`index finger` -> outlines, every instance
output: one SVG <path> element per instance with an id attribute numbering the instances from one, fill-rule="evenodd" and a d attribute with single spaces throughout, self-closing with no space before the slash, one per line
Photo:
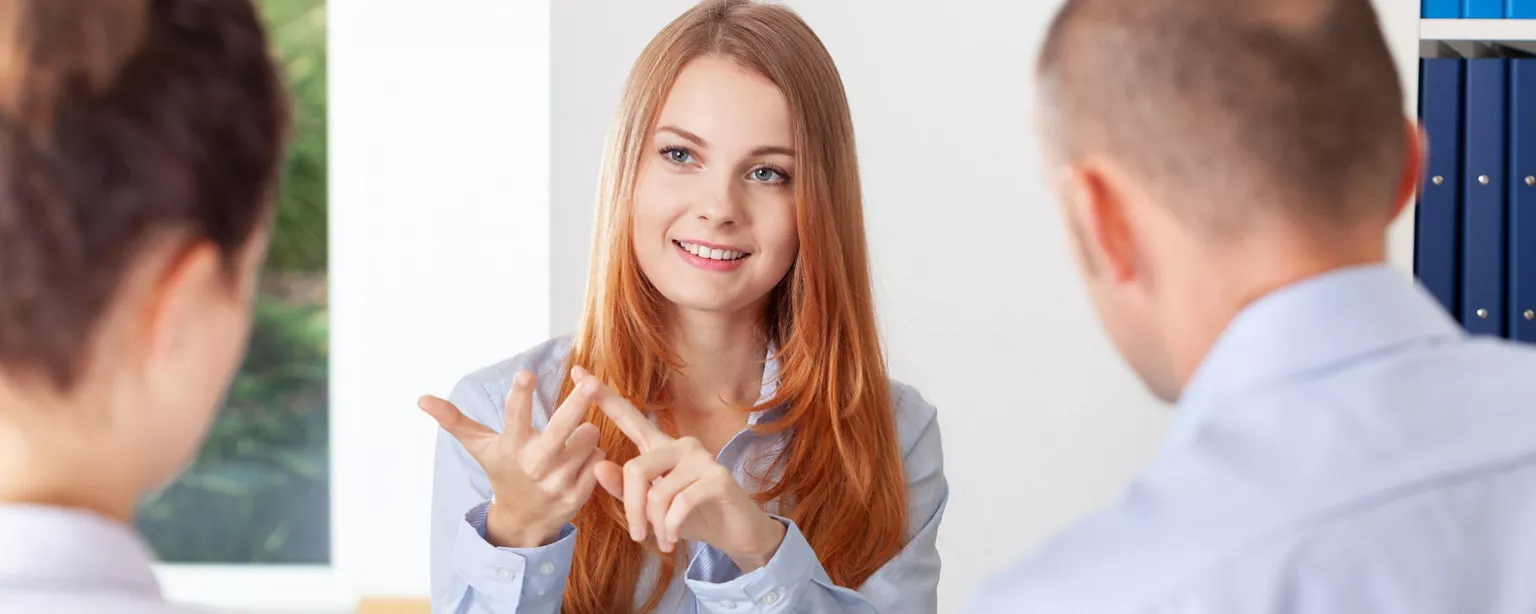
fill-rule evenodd
<path id="1" fill-rule="evenodd" d="M 595 388 L 594 400 L 599 407 L 618 427 L 629 439 L 638 445 L 642 453 L 658 448 L 674 440 L 653 424 L 635 407 L 626 399 L 594 377 L 587 378 Z"/>

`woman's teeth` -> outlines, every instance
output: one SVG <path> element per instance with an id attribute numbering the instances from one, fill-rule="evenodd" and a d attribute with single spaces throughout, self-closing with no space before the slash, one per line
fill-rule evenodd
<path id="1" fill-rule="evenodd" d="M 730 261 L 741 259 L 749 254 L 743 252 L 731 250 L 712 249 L 694 244 L 679 241 L 677 244 L 690 253 L 699 257 L 713 260 Z"/>

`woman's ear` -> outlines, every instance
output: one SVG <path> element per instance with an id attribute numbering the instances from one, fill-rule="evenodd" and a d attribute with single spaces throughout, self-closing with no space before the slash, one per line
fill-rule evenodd
<path id="1" fill-rule="evenodd" d="M 228 283 L 219 251 L 213 244 L 205 241 L 171 252 L 159 260 L 161 273 L 154 286 L 144 314 L 144 322 L 152 358 L 170 356 L 187 345 L 191 337 L 202 330 L 202 318 L 210 307 L 209 302 L 220 289 L 219 285 Z"/>

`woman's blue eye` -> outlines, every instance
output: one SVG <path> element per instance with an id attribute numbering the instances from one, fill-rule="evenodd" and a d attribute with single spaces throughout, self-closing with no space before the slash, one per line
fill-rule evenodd
<path id="1" fill-rule="evenodd" d="M 787 181 L 787 176 L 782 172 L 772 168 L 766 167 L 759 167 L 751 172 L 750 176 L 753 180 L 765 183 L 783 183 Z"/>
<path id="2" fill-rule="evenodd" d="M 692 154 L 685 149 L 676 147 L 662 148 L 661 153 L 671 162 L 677 164 L 690 164 L 695 162 Z"/>

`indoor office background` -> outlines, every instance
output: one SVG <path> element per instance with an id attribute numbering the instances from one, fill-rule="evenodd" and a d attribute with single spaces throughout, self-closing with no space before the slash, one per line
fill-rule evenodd
<path id="1" fill-rule="evenodd" d="M 167 563 L 160 571 L 170 597 L 256 612 L 351 612 L 365 599 L 374 607 L 425 612 L 434 424 L 413 406 L 420 393 L 445 394 L 460 376 L 574 327 L 583 292 L 599 154 L 612 108 L 631 63 L 649 39 L 693 0 L 262 0 L 299 102 L 300 121 L 282 200 L 279 232 L 251 356 L 209 445 L 187 477 L 145 504 L 141 525 Z M 854 113 L 883 332 L 894 376 L 918 387 L 939 409 L 952 495 L 939 540 L 944 562 L 940 610 L 953 612 L 979 582 L 1110 499 L 1158 445 L 1167 416 L 1112 353 L 1082 292 L 1030 130 L 1031 73 L 1036 50 L 1058 2 L 1042 0 L 787 0 L 820 35 L 839 65 Z M 1406 87 L 1405 112 L 1415 113 L 1421 37 L 1536 39 L 1536 22 L 1423 21 L 1418 0 L 1377 0 Z M 1407 271 L 1413 267 L 1411 210 L 1394 231 L 1393 259 Z"/>

